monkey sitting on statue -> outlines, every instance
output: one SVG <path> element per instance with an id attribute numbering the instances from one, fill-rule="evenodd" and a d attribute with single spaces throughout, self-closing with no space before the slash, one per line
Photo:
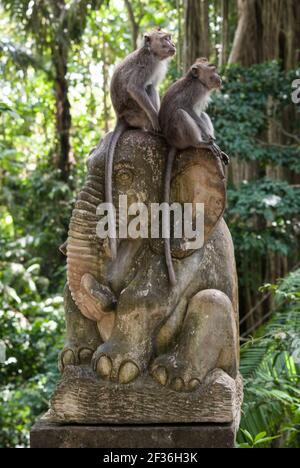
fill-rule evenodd
<path id="1" fill-rule="evenodd" d="M 112 77 L 110 90 L 112 103 L 116 113 L 117 122 L 110 141 L 107 155 L 105 173 L 105 195 L 106 201 L 112 207 L 113 202 L 112 187 L 113 159 L 116 146 L 119 139 L 125 130 L 130 127 L 148 130 L 159 131 L 158 113 L 160 105 L 159 95 L 156 88 L 163 79 L 167 70 L 168 59 L 175 54 L 176 50 L 175 46 L 171 40 L 171 35 L 163 31 L 159 28 L 145 34 L 143 46 L 127 56 L 116 68 Z M 109 225 L 113 228 L 110 237 L 111 258 L 115 260 L 117 253 L 116 228 L 115 218 L 112 212 L 109 210 Z"/>
<path id="2" fill-rule="evenodd" d="M 164 202 L 169 204 L 170 200 L 170 190 L 172 167 L 177 150 L 183 150 L 189 147 L 204 148 L 211 150 L 218 157 L 220 157 L 225 164 L 229 164 L 229 158 L 215 143 L 214 129 L 210 118 L 204 111 L 207 107 L 209 103 L 210 95 L 213 91 L 221 87 L 222 81 L 215 66 L 208 63 L 208 59 L 202 58 L 196 61 L 189 70 L 186 75 L 171 86 L 162 100 L 161 108 L 159 114 L 159 123 L 165 137 L 171 148 L 169 152 L 166 167 L 164 186 Z M 176 283 L 176 279 L 172 261 L 170 243 L 170 235 L 165 240 L 165 252 L 166 260 L 170 282 L 173 287 Z M 169 219 L 165 219 L 166 225 L 169 226 Z"/>

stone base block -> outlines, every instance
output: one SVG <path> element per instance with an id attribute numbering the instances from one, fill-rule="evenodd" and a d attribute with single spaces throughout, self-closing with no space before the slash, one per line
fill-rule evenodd
<path id="1" fill-rule="evenodd" d="M 228 424 L 194 424 L 178 425 L 174 424 L 166 425 L 138 425 L 134 426 L 128 425 L 104 425 L 94 426 L 72 425 L 61 425 L 41 420 L 35 424 L 31 431 L 30 437 L 31 443 L 31 448 L 169 448 L 173 449 L 178 448 L 233 448 L 235 443 L 235 436 L 236 426 L 234 423 Z"/>

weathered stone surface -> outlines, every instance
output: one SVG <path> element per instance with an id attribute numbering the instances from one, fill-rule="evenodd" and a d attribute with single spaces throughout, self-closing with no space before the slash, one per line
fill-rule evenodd
<path id="1" fill-rule="evenodd" d="M 204 423 L 208 422 L 221 423 L 229 423 L 239 420 L 240 408 L 242 396 L 242 384 L 240 376 L 235 381 L 223 371 L 218 369 L 209 374 L 204 383 L 195 392 L 183 393 L 174 391 L 166 387 L 162 387 L 149 377 L 139 379 L 132 384 L 122 386 L 101 380 L 89 367 L 68 366 L 51 400 L 51 409 L 47 416 L 48 420 L 54 422 L 88 424 L 114 424 L 187 423 Z"/>
<path id="2" fill-rule="evenodd" d="M 238 373 L 239 355 L 238 322 L 238 288 L 233 244 L 229 230 L 223 218 L 226 198 L 226 182 L 223 167 L 219 159 L 208 151 L 191 148 L 178 154 L 173 167 L 171 190 L 171 201 L 182 203 L 205 203 L 205 243 L 201 248 L 190 250 L 185 238 L 172 240 L 171 245 L 177 282 L 176 287 L 170 287 L 163 247 L 163 239 L 126 238 L 118 239 L 118 257 L 112 263 L 108 240 L 99 240 L 96 235 L 96 225 L 99 220 L 97 205 L 104 200 L 104 166 L 110 135 L 106 135 L 100 144 L 90 155 L 86 182 L 78 197 L 71 219 L 67 244 L 67 268 L 68 284 L 65 291 L 65 309 L 67 330 L 65 346 L 59 359 L 62 378 L 52 398 L 47 421 L 60 427 L 43 425 L 33 430 L 34 438 L 39 430 L 42 435 L 34 445 L 46 441 L 49 432 L 49 444 L 60 446 L 95 446 L 136 447 L 149 446 L 149 437 L 153 447 L 216 446 L 232 446 L 234 437 L 233 429 L 238 426 L 242 396 L 242 382 Z M 114 160 L 114 201 L 118 210 L 119 195 L 126 195 L 128 204 L 143 202 L 149 210 L 153 203 L 160 203 L 162 199 L 165 164 L 168 149 L 162 137 L 145 132 L 129 129 L 119 140 Z M 97 424 L 96 428 L 60 426 L 71 424 Z M 120 424 L 137 424 L 137 429 L 123 430 Z M 189 424 L 188 428 L 179 424 Z"/>
<path id="3" fill-rule="evenodd" d="M 73 426 L 67 425 L 63 426 L 45 421 L 41 420 L 32 428 L 30 439 L 32 448 L 132 448 L 226 448 L 234 448 L 235 434 L 236 427 L 234 423 L 228 424 L 179 425 L 129 426 Z"/>

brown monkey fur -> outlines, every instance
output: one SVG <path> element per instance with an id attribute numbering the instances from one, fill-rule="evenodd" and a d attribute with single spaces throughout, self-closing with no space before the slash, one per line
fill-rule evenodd
<path id="1" fill-rule="evenodd" d="M 160 105 L 159 95 L 156 88 L 163 79 L 167 70 L 168 59 L 174 55 L 176 50 L 169 34 L 157 28 L 145 34 L 142 47 L 129 54 L 116 68 L 112 77 L 110 90 L 112 103 L 117 116 L 117 122 L 110 141 L 106 160 L 105 177 L 105 194 L 106 202 L 113 206 L 112 185 L 113 161 L 114 154 L 117 143 L 123 132 L 129 127 L 158 131 L 160 130 L 158 119 L 158 113 Z M 116 223 L 113 214 L 109 211 L 109 225 L 113 227 L 113 235 L 110 239 L 111 258 L 114 260 L 117 254 Z"/>
<path id="2" fill-rule="evenodd" d="M 228 156 L 222 152 L 215 142 L 214 129 L 211 121 L 209 117 L 204 111 L 208 105 L 211 92 L 221 87 L 222 81 L 215 66 L 208 63 L 207 59 L 201 58 L 196 61 L 188 71 L 186 75 L 171 86 L 162 100 L 159 116 L 159 123 L 165 137 L 171 148 L 168 155 L 164 185 L 164 202 L 169 204 L 170 200 L 170 193 L 171 175 L 174 159 L 178 150 L 183 150 L 189 147 L 204 148 L 208 148 L 216 155 L 222 159 L 225 164 L 228 164 L 229 160 Z M 165 248 L 165 253 L 170 282 L 173 287 L 176 283 L 176 279 L 172 261 L 170 243 L 170 235 L 164 240 Z M 169 227 L 169 218 L 164 220 Z"/>

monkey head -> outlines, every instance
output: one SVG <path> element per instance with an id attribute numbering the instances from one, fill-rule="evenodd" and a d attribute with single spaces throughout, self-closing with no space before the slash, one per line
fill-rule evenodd
<path id="1" fill-rule="evenodd" d="M 159 58 L 159 60 L 164 60 L 175 55 L 176 51 L 176 48 L 174 44 L 171 39 L 171 35 L 164 31 L 158 28 L 149 32 L 144 35 L 144 46 L 148 48 L 150 52 L 152 52 L 155 56 Z"/>
<path id="2" fill-rule="evenodd" d="M 198 58 L 191 68 L 189 72 L 193 78 L 197 79 L 210 91 L 221 88 L 222 82 L 220 75 L 218 74 L 217 67 L 214 65 L 210 64 L 206 58 Z"/>

